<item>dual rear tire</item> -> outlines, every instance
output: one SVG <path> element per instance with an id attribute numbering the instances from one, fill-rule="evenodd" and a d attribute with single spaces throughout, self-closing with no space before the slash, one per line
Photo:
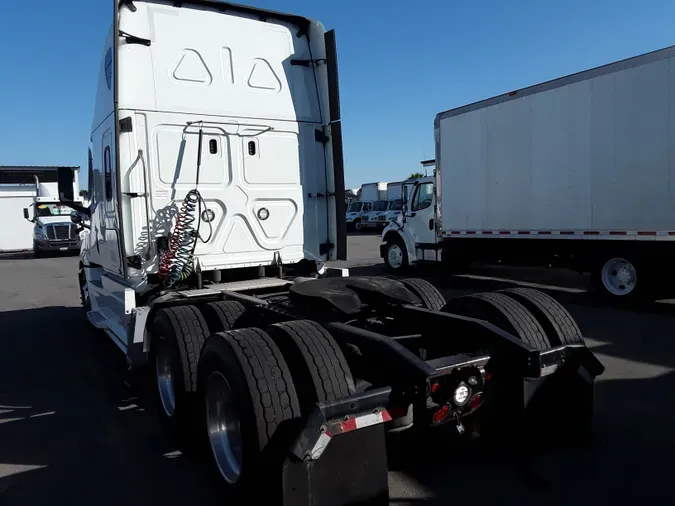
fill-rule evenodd
<path id="1" fill-rule="evenodd" d="M 232 329 L 247 316 L 244 307 L 237 302 L 216 302 L 199 309 L 192 306 L 174 307 L 160 310 L 155 319 L 152 350 L 159 417 L 170 437 L 177 443 L 202 448 L 210 461 L 214 478 L 223 485 L 227 494 L 236 497 L 255 488 L 256 477 L 284 457 L 278 448 L 287 448 L 295 431 L 291 430 L 303 416 L 307 416 L 317 402 L 335 400 L 354 393 L 354 382 L 342 351 L 329 333 L 316 323 L 309 321 L 294 321 L 275 324 L 264 330 L 255 327 Z M 260 492 L 274 493 L 271 488 Z"/>

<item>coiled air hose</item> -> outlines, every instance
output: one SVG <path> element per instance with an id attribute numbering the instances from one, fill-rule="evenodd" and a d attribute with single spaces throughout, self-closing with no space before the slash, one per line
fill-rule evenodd
<path id="1" fill-rule="evenodd" d="M 203 121 L 199 130 L 197 160 L 196 181 L 195 188 L 187 193 L 180 207 L 173 230 L 170 234 L 167 249 L 161 257 L 158 274 L 166 288 L 171 288 L 184 281 L 194 273 L 194 253 L 198 239 L 205 243 L 209 242 L 213 233 L 211 220 L 207 221 L 209 228 L 209 234 L 206 239 L 202 238 L 199 232 L 202 219 L 202 212 L 207 209 L 206 203 L 198 190 L 201 161 L 201 155 L 203 135 Z M 189 127 L 193 123 L 187 123 Z"/>

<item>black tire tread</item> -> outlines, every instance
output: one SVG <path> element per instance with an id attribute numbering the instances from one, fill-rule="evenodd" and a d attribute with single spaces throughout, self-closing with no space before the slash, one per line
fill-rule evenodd
<path id="1" fill-rule="evenodd" d="M 502 294 L 496 293 L 484 293 L 472 295 L 475 297 L 487 301 L 500 311 L 508 320 L 516 332 L 519 338 L 534 348 L 542 351 L 550 349 L 550 343 L 542 327 L 533 315 L 520 303 Z"/>
<path id="2" fill-rule="evenodd" d="M 196 307 L 188 305 L 159 309 L 156 319 L 160 321 L 164 320 L 169 324 L 174 333 L 178 345 L 183 371 L 185 392 L 193 392 L 197 391 L 197 373 L 199 356 L 205 341 L 209 333 L 207 325 L 203 317 Z"/>
<path id="3" fill-rule="evenodd" d="M 547 335 L 550 341 L 558 345 L 579 344 L 584 344 L 583 334 L 572 316 L 562 304 L 552 297 L 547 294 L 535 289 L 527 288 L 514 288 L 499 291 L 517 300 L 525 306 L 537 317 L 539 312 L 541 317 L 545 318 L 545 322 L 540 322 L 544 328 L 548 330 Z"/>
<path id="4" fill-rule="evenodd" d="M 300 417 L 300 409 L 290 371 L 279 349 L 268 334 L 257 328 L 246 328 L 214 334 L 213 338 L 223 339 L 234 353 L 242 369 L 253 405 L 260 447 L 263 448 L 271 439 L 280 423 Z"/>
<path id="5" fill-rule="evenodd" d="M 440 311 L 446 304 L 446 300 L 440 291 L 431 283 L 421 278 L 406 278 L 398 280 L 402 283 L 412 292 L 420 298 L 425 309 L 436 311 Z"/>
<path id="6" fill-rule="evenodd" d="M 550 349 L 550 343 L 541 325 L 525 306 L 504 294 L 491 292 L 492 293 L 479 293 L 467 295 L 450 300 L 441 311 L 485 320 L 503 330 L 511 333 L 534 348 L 540 350 Z M 470 300 L 481 301 L 478 305 Z"/>
<path id="7" fill-rule="evenodd" d="M 201 311 L 207 323 L 210 332 L 214 333 L 231 330 L 235 325 L 237 321 L 246 311 L 246 307 L 238 301 L 219 301 L 207 303 L 201 306 Z"/>
<path id="8" fill-rule="evenodd" d="M 353 378 L 349 367 L 342 351 L 337 343 L 327 330 L 315 322 L 307 320 L 300 320 L 273 324 L 268 330 L 282 350 L 294 371 L 299 372 L 296 368 L 305 367 L 312 383 L 313 389 L 303 388 L 308 385 L 297 385 L 298 392 L 303 408 L 308 408 L 317 402 L 332 401 L 351 395 L 355 391 Z M 298 351 L 301 356 L 302 363 L 297 363 L 300 359 L 297 355 Z"/>

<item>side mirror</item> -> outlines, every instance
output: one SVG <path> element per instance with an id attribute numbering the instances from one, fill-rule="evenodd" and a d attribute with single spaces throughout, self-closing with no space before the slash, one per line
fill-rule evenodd
<path id="1" fill-rule="evenodd" d="M 82 214 L 76 211 L 74 211 L 70 214 L 71 222 L 74 224 L 78 226 L 78 234 L 81 230 L 86 229 L 90 229 L 89 225 L 85 224 L 83 219 Z"/>
<path id="2" fill-rule="evenodd" d="M 26 220 L 31 221 L 29 215 L 29 210 L 27 208 L 23 208 L 23 215 Z"/>

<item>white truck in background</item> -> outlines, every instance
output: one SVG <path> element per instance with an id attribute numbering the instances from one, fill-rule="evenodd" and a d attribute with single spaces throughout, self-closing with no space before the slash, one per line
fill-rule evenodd
<path id="1" fill-rule="evenodd" d="M 593 283 L 615 298 L 629 298 L 644 293 L 653 296 L 670 287 L 667 265 L 675 250 L 675 136 L 670 135 L 675 118 L 675 82 L 671 69 L 675 63 L 675 47 L 671 47 L 516 91 L 438 114 L 434 123 L 437 171 L 411 185 L 412 193 L 403 216 L 384 231 L 381 252 L 388 269 L 398 272 L 418 262 L 443 262 L 456 271 L 476 260 L 561 266 L 592 274 Z"/>
<path id="2" fill-rule="evenodd" d="M 361 215 L 361 228 L 377 228 L 383 226 L 383 221 L 378 218 L 386 212 L 388 206 L 387 195 L 387 187 L 388 183 L 384 182 L 376 182 L 372 183 L 366 183 L 361 186 L 361 200 L 365 203 Z"/>
<path id="3" fill-rule="evenodd" d="M 33 251 L 37 258 L 48 252 L 79 251 L 81 240 L 81 234 L 70 220 L 72 209 L 59 201 L 57 177 L 59 170 L 69 171 L 74 194 L 78 194 L 79 167 L 37 166 L 2 166 L 0 170 L 0 213 L 3 217 L 0 244 L 0 252 Z"/>

